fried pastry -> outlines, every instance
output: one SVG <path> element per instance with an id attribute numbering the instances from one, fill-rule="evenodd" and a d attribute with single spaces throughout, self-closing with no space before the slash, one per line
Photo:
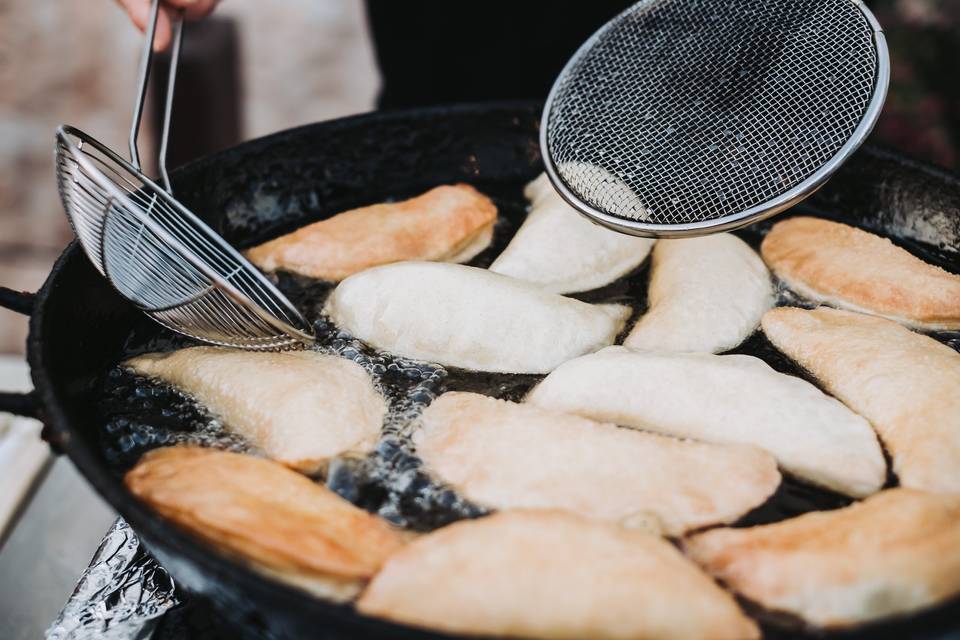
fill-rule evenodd
<path id="1" fill-rule="evenodd" d="M 378 204 L 344 212 L 248 250 L 245 255 L 257 266 L 267 271 L 285 270 L 320 279 L 337 281 L 374 266 L 408 260 L 467 262 L 488 246 L 491 241 L 498 210 L 491 200 L 467 184 L 438 186 L 419 196 L 404 201 Z"/>
<path id="2" fill-rule="evenodd" d="M 357 604 L 360 612 L 407 624 L 455 633 L 502 637 L 616 640 L 637 638 L 678 639 L 746 639 L 759 637 L 757 626 L 740 611 L 733 598 L 680 554 L 671 544 L 654 535 L 593 521 L 561 511 L 504 511 L 478 520 L 461 521 L 422 537 L 392 556 L 366 589 Z"/>
<path id="3" fill-rule="evenodd" d="M 246 455 L 196 447 L 168 447 L 149 452 L 126 474 L 125 483 L 129 490 L 161 515 L 225 552 L 251 562 L 255 568 L 322 597 L 343 601 L 353 598 L 387 558 L 403 546 L 403 537 L 385 522 L 356 507 L 319 484 L 274 462 Z"/>
<path id="4" fill-rule="evenodd" d="M 820 627 L 845 627 L 924 609 L 960 594 L 960 495 L 937 495 L 903 488 L 884 491 L 850 507 L 824 512 L 813 512 L 782 522 L 745 529 L 716 529 L 693 537 L 683 545 L 689 556 L 740 594 L 771 609 L 788 612 Z"/>
<path id="5" fill-rule="evenodd" d="M 408 262 L 371 269 L 348 278 L 333 291 L 326 304 L 325 313 L 342 329 L 375 347 L 411 358 L 475 370 L 518 373 L 546 373 L 564 361 L 612 344 L 631 311 L 622 305 L 593 305 L 544 291 L 534 285 L 482 269 L 459 265 L 423 262 Z"/>
<path id="6" fill-rule="evenodd" d="M 168 353 L 137 356 L 124 363 L 137 373 L 172 384 L 193 397 L 221 419 L 226 429 L 244 437 L 271 458 L 304 472 L 317 471 L 329 458 L 348 451 L 365 452 L 371 450 L 378 438 L 387 403 L 374 388 L 371 378 L 364 369 L 352 361 L 314 351 L 269 353 L 210 347 L 193 347 Z"/>
<path id="7" fill-rule="evenodd" d="M 721 445 L 683 441 L 471 393 L 449 392 L 436 399 L 424 412 L 416 449 L 428 469 L 475 502 L 499 509 L 518 508 L 557 508 L 612 522 L 620 522 L 641 516 L 655 521 L 663 533 L 671 535 L 713 524 L 732 522 L 769 498 L 781 480 L 773 458 L 757 448 L 738 445 Z"/>
<path id="8" fill-rule="evenodd" d="M 843 308 L 886 317 L 914 327 L 935 330 L 960 328 L 960 277 L 923 261 L 886 239 L 845 224 L 809 217 L 798 217 L 785 220 L 774 226 L 764 241 L 761 249 L 763 257 L 774 272 L 794 290 L 812 300 Z"/>
<path id="9" fill-rule="evenodd" d="M 525 220 L 507 247 L 490 266 L 491 271 L 535 283 L 547 291 L 566 293 L 585 291 L 601 287 L 632 271 L 644 261 L 655 241 L 614 232 L 592 223 L 567 204 L 554 189 L 546 175 L 542 174 L 526 186 L 525 193 L 532 206 Z"/>
<path id="10" fill-rule="evenodd" d="M 660 241 L 654 249 L 651 277 L 648 292 L 649 310 L 640 318 L 623 344 L 629 348 L 673 351 L 718 353 L 736 347 L 756 329 L 762 316 L 774 303 L 774 293 L 770 275 L 759 256 L 744 242 L 735 236 L 726 233 L 696 238 Z"/>
<path id="11" fill-rule="evenodd" d="M 915 333 L 889 320 L 852 312 L 822 307 L 812 311 L 794 308 L 778 308 L 767 313 L 762 320 L 763 330 L 774 345 L 814 375 L 827 390 L 872 423 L 891 456 L 893 468 L 903 486 L 932 491 L 960 493 L 960 354 L 930 337 Z"/>
<path id="12" fill-rule="evenodd" d="M 532 390 L 527 400 L 532 404 L 593 419 L 706 442 L 752 444 L 772 454 L 784 470 L 804 480 L 851 496 L 862 497 L 879 490 L 885 481 L 886 466 L 877 438 L 867 421 L 802 379 L 779 373 L 761 360 L 752 356 L 642 351 L 614 347 L 564 363 Z"/>

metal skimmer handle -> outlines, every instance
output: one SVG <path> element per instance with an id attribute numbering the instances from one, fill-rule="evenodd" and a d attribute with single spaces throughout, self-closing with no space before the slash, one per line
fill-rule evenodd
<path id="1" fill-rule="evenodd" d="M 137 144 L 153 57 L 153 46 L 159 14 L 160 0 L 153 0 L 143 51 L 140 62 L 138 87 L 134 107 L 128 144 L 131 163 L 137 170 L 142 172 L 142 168 Z M 158 164 L 163 184 L 169 194 L 173 194 L 166 165 L 166 159 L 174 91 L 183 37 L 184 21 L 184 12 L 181 8 L 178 19 L 173 24 L 173 41 L 171 58 L 164 109 L 164 113 L 158 157 Z"/>

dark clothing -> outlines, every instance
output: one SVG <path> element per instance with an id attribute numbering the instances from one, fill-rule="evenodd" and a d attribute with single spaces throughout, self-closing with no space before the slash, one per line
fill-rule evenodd
<path id="1" fill-rule="evenodd" d="M 582 2 L 526 0 L 467 2 L 428 0 L 367 0 L 368 16 L 383 82 L 379 105 L 382 109 L 509 99 L 544 99 L 558 73 L 577 48 L 608 20 L 633 3 L 629 0 L 589 0 Z M 954 69 L 960 50 L 960 0 L 866 0 L 885 27 L 893 64 L 893 76 L 887 103 L 872 140 L 951 168 L 960 166 L 960 89 Z"/>
<path id="2" fill-rule="evenodd" d="M 368 16 L 383 82 L 379 103 L 382 109 L 507 99 L 544 99 L 561 69 L 581 44 L 602 25 L 632 3 L 628 0 L 592 0 L 588 2 L 547 2 L 531 0 L 490 0 L 469 3 L 446 0 L 367 0 Z"/>

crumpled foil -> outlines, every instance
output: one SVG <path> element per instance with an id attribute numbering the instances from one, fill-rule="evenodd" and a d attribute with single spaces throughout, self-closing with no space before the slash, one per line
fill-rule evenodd
<path id="1" fill-rule="evenodd" d="M 173 579 L 146 551 L 128 524 L 122 519 L 117 519 L 106 535 L 62 611 L 46 633 L 47 640 L 146 640 L 150 637 L 157 622 L 166 612 L 180 603 Z"/>

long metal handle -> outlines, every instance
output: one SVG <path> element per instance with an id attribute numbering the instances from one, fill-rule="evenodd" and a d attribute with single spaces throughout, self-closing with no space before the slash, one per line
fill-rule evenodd
<path id="1" fill-rule="evenodd" d="M 164 113 L 159 150 L 158 164 L 164 186 L 167 192 L 172 195 L 172 189 L 167 170 L 166 162 L 175 84 L 181 49 L 184 26 L 184 11 L 180 10 L 178 19 L 173 26 L 173 46 L 169 68 L 167 88 L 165 99 Z"/>
<path id="2" fill-rule="evenodd" d="M 142 171 L 137 143 L 142 117 L 153 56 L 153 47 L 161 0 L 153 0 L 148 26 L 139 68 L 139 78 L 128 144 L 131 163 L 138 171 Z M 158 164 L 164 186 L 167 192 L 173 195 L 166 166 L 166 158 L 177 67 L 178 67 L 183 36 L 184 12 L 180 9 L 178 18 L 172 26 L 173 32 L 173 44 L 159 149 L 158 154 Z"/>

